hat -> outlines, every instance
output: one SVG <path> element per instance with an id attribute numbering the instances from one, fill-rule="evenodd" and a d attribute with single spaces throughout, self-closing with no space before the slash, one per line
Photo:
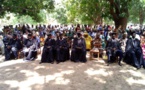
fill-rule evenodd
<path id="1" fill-rule="evenodd" d="M 46 35 L 48 36 L 53 36 L 50 34 L 50 33 Z"/>
<path id="2" fill-rule="evenodd" d="M 17 37 L 17 34 L 13 34 L 13 37 Z"/>
<path id="3" fill-rule="evenodd" d="M 32 36 L 32 33 L 29 33 L 28 36 Z"/>
<path id="4" fill-rule="evenodd" d="M 77 36 L 80 37 L 81 35 L 81 33 L 77 33 Z"/>
<path id="5" fill-rule="evenodd" d="M 112 32 L 111 35 L 116 35 L 117 33 L 116 32 Z"/>

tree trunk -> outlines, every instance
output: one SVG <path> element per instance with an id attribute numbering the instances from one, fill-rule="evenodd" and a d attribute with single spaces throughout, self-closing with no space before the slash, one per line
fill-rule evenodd
<path id="1" fill-rule="evenodd" d="M 120 29 L 124 32 L 126 29 L 127 24 L 128 20 L 128 17 L 124 17 L 114 20 L 115 26 L 116 27 L 115 31 L 118 31 Z"/>
<path id="2" fill-rule="evenodd" d="M 127 6 L 130 1 L 127 1 L 122 4 L 121 2 L 123 2 L 123 0 L 120 2 L 119 1 L 121 0 L 116 1 L 118 0 L 114 1 L 116 0 L 108 0 L 110 3 L 110 13 L 112 16 L 115 23 L 115 28 L 116 26 L 115 30 L 116 32 L 120 29 L 124 32 L 126 29 L 127 24 L 129 15 L 128 7 Z M 123 5 L 122 8 L 118 6 Z M 121 14 L 126 14 L 123 16 L 121 16 Z"/>

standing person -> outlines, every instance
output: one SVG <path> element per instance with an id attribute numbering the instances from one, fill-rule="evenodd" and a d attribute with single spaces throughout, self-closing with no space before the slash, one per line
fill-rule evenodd
<path id="1" fill-rule="evenodd" d="M 84 63 L 87 62 L 86 55 L 86 46 L 85 41 L 82 37 L 81 33 L 77 33 L 77 37 L 75 39 L 74 37 L 72 48 L 71 57 L 71 61 L 78 62 L 79 62 L 79 61 Z"/>
<path id="2" fill-rule="evenodd" d="M 92 47 L 91 43 L 92 41 L 92 37 L 86 32 L 85 34 L 84 32 L 84 37 L 86 45 L 86 50 L 89 51 L 90 51 Z"/>
<path id="3" fill-rule="evenodd" d="M 104 32 L 104 36 L 106 42 L 108 39 L 109 28 L 109 24 L 108 26 L 105 26 Z"/>
<path id="4" fill-rule="evenodd" d="M 5 59 L 6 60 L 10 60 L 11 56 L 10 52 L 11 50 L 10 44 L 11 42 L 11 36 L 7 34 L 8 35 L 5 35 L 3 40 L 4 46 Z"/>
<path id="5" fill-rule="evenodd" d="M 55 46 L 55 41 L 56 40 L 52 39 L 52 35 L 50 34 L 48 34 L 48 36 L 45 41 L 43 50 L 40 64 L 43 63 L 49 63 L 53 64 L 54 62 L 54 57 L 53 53 Z"/>
<path id="6" fill-rule="evenodd" d="M 116 59 L 114 58 L 119 57 L 119 59 L 118 63 L 121 67 L 121 61 L 123 57 L 123 53 L 121 49 L 121 44 L 119 42 L 118 38 L 116 38 L 116 33 L 112 33 L 112 38 L 111 39 L 107 41 L 106 50 L 107 50 L 108 62 L 107 66 L 109 66 L 109 65 L 111 61 L 111 60 L 114 61 L 111 59 Z"/>

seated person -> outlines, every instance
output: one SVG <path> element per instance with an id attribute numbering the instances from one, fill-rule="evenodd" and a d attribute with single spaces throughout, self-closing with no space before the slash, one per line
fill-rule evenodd
<path id="1" fill-rule="evenodd" d="M 44 43 L 44 47 L 43 50 L 40 64 L 43 63 L 49 63 L 53 64 L 54 62 L 54 51 L 53 53 L 55 46 L 55 41 L 56 40 L 52 39 L 52 35 L 50 34 L 48 34 L 48 36 L 45 41 Z"/>
<path id="2" fill-rule="evenodd" d="M 134 66 L 138 69 L 140 69 L 143 64 L 144 69 L 145 67 L 145 63 L 143 59 L 143 54 L 142 49 L 140 43 L 140 39 L 139 41 L 136 37 L 135 39 L 136 35 L 136 33 L 134 32 L 131 33 L 132 38 L 128 38 L 126 45 L 125 52 L 124 60 L 125 62 Z"/>
<path id="3" fill-rule="evenodd" d="M 24 49 L 23 50 L 25 58 L 26 56 L 25 60 L 34 60 L 36 58 L 37 52 L 37 43 L 35 39 L 34 40 L 31 33 L 29 34 L 28 35 L 28 40 L 27 38 L 24 42 Z"/>
<path id="4" fill-rule="evenodd" d="M 11 51 L 14 57 L 14 59 L 18 59 L 18 53 L 22 48 L 22 44 L 20 40 L 18 39 L 16 34 L 14 34 L 12 40 L 11 38 L 10 48 L 11 46 Z"/>
<path id="5" fill-rule="evenodd" d="M 102 42 L 99 34 L 96 34 L 96 38 L 92 41 L 93 45 L 93 49 L 89 52 L 98 51 L 99 51 L 99 54 L 102 54 L 103 50 L 101 49 L 102 47 L 102 43 L 100 42 Z"/>
<path id="6" fill-rule="evenodd" d="M 93 45 L 95 49 L 96 48 L 100 49 L 102 46 L 102 42 L 100 36 L 101 35 L 96 35 L 96 37 L 93 41 Z"/>
<path id="7" fill-rule="evenodd" d="M 72 47 L 71 56 L 71 61 L 78 62 L 83 62 L 83 63 L 87 62 L 86 55 L 86 44 L 84 38 L 83 39 L 81 33 L 77 33 L 77 36 L 78 37 L 74 38 Z"/>
<path id="8" fill-rule="evenodd" d="M 109 38 L 111 39 L 107 41 L 106 49 L 108 58 L 108 64 L 107 64 L 109 67 L 109 63 L 112 61 L 110 60 L 115 61 L 113 59 L 117 57 L 119 57 L 119 62 L 118 63 L 121 67 L 121 61 L 123 57 L 123 53 L 121 49 L 121 44 L 120 44 L 118 39 L 116 37 L 116 33 L 112 33 L 112 38 Z"/>
<path id="9" fill-rule="evenodd" d="M 57 64 L 61 62 L 65 62 L 63 61 L 69 60 L 69 45 L 66 38 L 65 39 L 61 33 L 58 38 L 57 36 L 56 44 L 56 48 L 55 46 L 56 52 L 56 58 Z"/>

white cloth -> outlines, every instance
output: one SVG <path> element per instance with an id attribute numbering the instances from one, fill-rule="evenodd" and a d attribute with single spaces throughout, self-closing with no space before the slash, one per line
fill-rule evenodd
<path id="1" fill-rule="evenodd" d="M 135 38 L 139 40 L 140 40 L 140 37 L 137 33 L 135 37 Z"/>

